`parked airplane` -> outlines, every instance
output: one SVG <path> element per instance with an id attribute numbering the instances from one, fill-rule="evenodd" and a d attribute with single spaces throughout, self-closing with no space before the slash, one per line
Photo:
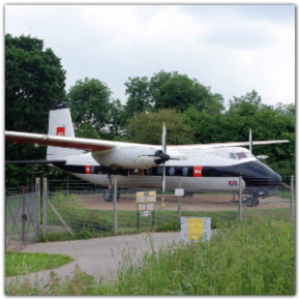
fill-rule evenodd
<path id="1" fill-rule="evenodd" d="M 57 104 L 50 110 L 48 135 L 21 132 L 5 131 L 5 140 L 17 143 L 30 143 L 38 146 L 47 144 L 47 157 L 45 161 L 35 160 L 30 163 L 45 163 L 55 166 L 84 180 L 97 184 L 109 187 L 104 193 L 104 201 L 111 201 L 113 196 L 112 175 L 116 175 L 118 188 L 158 188 L 162 186 L 162 190 L 173 190 L 178 187 L 179 176 L 181 179 L 181 187 L 190 192 L 210 191 L 239 192 L 238 176 L 242 176 L 242 183 L 243 192 L 250 195 L 246 201 L 247 206 L 255 206 L 259 204 L 259 197 L 264 198 L 270 196 L 275 187 L 282 182 L 282 177 L 260 161 L 251 153 L 252 145 L 260 145 L 290 142 L 286 140 L 260 141 L 253 141 L 250 133 L 250 141 L 244 142 L 171 146 L 166 147 L 166 133 L 165 124 L 163 127 L 162 146 L 81 138 L 74 137 L 74 131 L 69 108 L 66 102 Z M 240 147 L 242 146 L 250 146 L 250 150 Z"/>

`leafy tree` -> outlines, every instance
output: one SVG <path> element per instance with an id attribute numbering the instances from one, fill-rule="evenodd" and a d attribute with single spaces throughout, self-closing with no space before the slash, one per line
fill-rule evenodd
<path id="1" fill-rule="evenodd" d="M 108 130 L 109 128 L 109 134 L 107 137 L 108 139 L 119 140 L 123 140 L 126 135 L 125 129 L 126 123 L 126 115 L 125 106 L 123 106 L 119 99 L 112 100 L 110 104 L 109 119 Z"/>
<path id="2" fill-rule="evenodd" d="M 89 123 L 99 132 L 104 128 L 109 121 L 110 97 L 112 93 L 110 89 L 103 83 L 97 79 L 93 79 L 85 78 L 84 81 L 78 80 L 74 86 L 70 88 L 68 95 L 68 101 L 70 105 L 71 114 L 76 127 L 78 127 L 85 123 Z"/>
<path id="3" fill-rule="evenodd" d="M 294 103 L 290 104 L 287 104 L 285 105 L 281 103 L 278 103 L 276 106 L 276 110 L 281 114 L 293 117 L 294 119 L 295 117 L 295 105 Z"/>
<path id="4" fill-rule="evenodd" d="M 253 89 L 250 93 L 248 92 L 247 91 L 246 95 L 238 97 L 233 96 L 233 100 L 229 99 L 230 109 L 230 110 L 234 110 L 240 108 L 242 103 L 246 103 L 254 105 L 252 106 L 258 108 L 261 103 L 261 96 L 257 94 L 259 93 Z M 241 106 L 245 108 L 247 106 Z M 248 107 L 250 107 L 249 105 Z"/>
<path id="5" fill-rule="evenodd" d="M 162 123 L 165 122 L 167 129 L 167 144 L 173 145 L 178 144 L 188 144 L 192 142 L 192 131 L 190 126 L 186 124 L 183 117 L 181 113 L 176 111 L 175 109 L 164 109 L 157 112 L 148 112 L 150 113 L 143 112 L 136 114 L 132 119 L 128 120 L 128 125 L 127 127 L 129 136 L 131 141 L 140 143 L 155 144 L 161 144 L 162 132 Z"/>
<path id="6" fill-rule="evenodd" d="M 12 35 L 6 33 L 5 38 L 5 129 L 8 130 L 44 133 L 48 131 L 48 116 L 52 103 L 65 100 L 65 72 L 61 65 L 60 60 L 50 48 L 43 50 L 43 41 L 39 39 L 28 36 L 13 37 Z M 6 160 L 39 159 L 44 159 L 46 154 L 45 147 L 36 148 L 32 145 L 18 145 L 11 143 L 7 143 L 5 147 L 5 156 Z M 6 183 L 11 185 L 19 183 L 25 185 L 26 181 L 26 167 L 6 165 Z"/>
<path id="7" fill-rule="evenodd" d="M 136 77 L 134 78 L 130 78 L 125 82 L 126 90 L 126 95 L 128 95 L 127 105 L 126 106 L 125 110 L 126 118 L 130 118 L 135 114 L 133 113 L 139 112 L 150 111 L 152 107 L 151 108 L 150 102 L 149 85 L 148 78 L 146 77 Z"/>
<path id="8" fill-rule="evenodd" d="M 75 131 L 76 138 L 77 137 L 88 138 L 95 139 L 99 139 L 101 138 L 100 135 L 97 130 L 93 127 L 91 123 L 82 123 Z"/>
<path id="9" fill-rule="evenodd" d="M 206 109 L 214 114 L 224 110 L 223 102 L 223 98 L 221 94 L 214 94 L 210 92 L 210 87 L 206 87 L 201 84 L 195 79 L 191 79 L 186 75 L 182 75 L 177 72 L 170 73 L 162 70 L 158 73 L 153 75 L 149 81 L 147 77 L 142 77 L 130 78 L 125 84 L 127 88 L 125 93 L 129 95 L 126 107 L 127 116 L 133 116 L 134 112 L 151 111 L 157 111 L 161 109 L 165 109 L 174 108 L 178 111 L 182 112 L 186 110 L 190 107 L 194 107 L 198 110 Z"/>

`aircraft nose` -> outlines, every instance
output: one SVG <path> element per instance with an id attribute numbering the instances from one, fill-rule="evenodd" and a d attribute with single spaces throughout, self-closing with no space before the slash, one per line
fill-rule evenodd
<path id="1" fill-rule="evenodd" d="M 282 181 L 282 177 L 278 174 L 274 172 L 272 172 L 269 176 L 268 180 L 270 185 L 280 185 Z"/>

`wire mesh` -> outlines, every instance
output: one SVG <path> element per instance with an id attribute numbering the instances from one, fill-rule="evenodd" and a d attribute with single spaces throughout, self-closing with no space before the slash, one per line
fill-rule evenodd
<path id="1" fill-rule="evenodd" d="M 26 189 L 21 187 L 15 188 L 6 188 L 5 207 L 5 224 L 6 244 L 6 248 L 10 248 L 12 245 L 15 246 L 23 245 L 31 242 L 35 242 L 39 236 L 39 210 L 38 199 L 36 193 L 26 191 Z"/>
<path id="2" fill-rule="evenodd" d="M 179 181 L 169 190 L 162 194 L 160 181 L 148 179 L 132 179 L 131 183 L 140 187 L 128 189 L 123 187 L 127 178 L 118 177 L 117 184 L 118 188 L 117 217 L 117 227 L 118 233 L 133 233 L 141 231 L 180 231 L 180 216 L 211 217 L 213 229 L 228 225 L 238 219 L 239 193 L 209 192 L 200 192 L 192 193 L 186 190 L 183 197 L 175 196 L 174 189 L 179 187 Z M 112 198 L 113 192 L 111 192 L 109 202 L 107 196 L 107 188 L 70 176 L 63 180 L 48 180 L 47 195 L 48 200 L 47 209 L 47 223 L 46 230 L 47 234 L 73 235 L 77 238 L 86 238 L 94 236 L 114 235 L 114 215 Z M 22 241 L 24 233 L 22 216 L 24 212 L 23 198 L 26 198 L 25 210 L 27 217 L 25 234 L 28 241 L 33 241 L 37 235 L 37 213 L 36 194 L 28 192 L 22 197 L 22 188 L 6 188 L 5 212 L 6 220 L 6 235 L 11 239 Z M 248 207 L 246 201 L 249 195 L 243 194 L 242 213 L 244 218 L 255 215 L 273 215 L 277 217 L 290 217 L 295 211 L 295 202 L 291 213 L 291 176 L 282 176 L 283 184 L 274 189 L 269 197 L 260 197 L 258 206 Z M 156 191 L 156 201 L 148 214 L 144 213 L 145 209 L 139 210 L 136 200 L 137 192 L 145 192 Z M 41 223 L 45 222 L 41 213 Z M 181 213 L 178 212 L 180 201 Z"/>
<path id="3" fill-rule="evenodd" d="M 230 223 L 238 218 L 239 193 L 209 192 L 202 192 L 192 193 L 185 190 L 185 196 L 180 198 L 175 195 L 173 190 L 162 193 L 161 188 L 149 187 L 157 184 L 157 180 L 152 182 L 148 179 L 137 179 L 136 184 L 145 187 L 135 188 L 118 188 L 119 199 L 117 206 L 117 225 L 119 233 L 133 233 L 138 231 L 151 230 L 159 231 L 180 230 L 180 216 L 212 217 L 212 228 L 218 228 L 223 221 Z M 104 196 L 107 187 L 103 187 L 81 180 L 73 179 L 64 181 L 48 181 L 49 191 L 49 199 L 69 227 L 77 234 L 88 232 L 92 234 L 113 234 L 114 226 L 113 201 L 105 201 Z M 246 203 L 248 195 L 244 194 L 242 203 L 243 217 L 268 214 L 290 216 L 290 187 L 286 184 L 276 188 L 269 197 L 260 198 L 258 206 L 249 207 Z M 143 210 L 139 210 L 136 201 L 136 192 L 155 191 L 157 196 L 152 210 L 146 215 Z M 59 218 L 49 206 L 48 209 L 48 232 L 68 232 L 67 227 L 62 224 Z M 178 201 L 181 201 L 181 215 L 178 214 Z M 122 177 L 117 183 L 118 187 L 125 183 Z M 285 176 L 282 182 L 289 182 L 290 176 Z"/>

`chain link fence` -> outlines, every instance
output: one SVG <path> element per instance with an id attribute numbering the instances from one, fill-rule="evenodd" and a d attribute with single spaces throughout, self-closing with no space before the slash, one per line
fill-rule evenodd
<path id="1" fill-rule="evenodd" d="M 62 240 L 72 238 L 87 238 L 99 236 L 106 236 L 116 234 L 128 234 L 143 231 L 179 231 L 181 225 L 180 220 L 181 216 L 211 217 L 212 229 L 218 229 L 222 226 L 228 226 L 240 218 L 244 219 L 256 215 L 272 214 L 276 217 L 290 217 L 295 218 L 295 203 L 290 201 L 295 197 L 295 190 L 291 188 L 291 176 L 283 176 L 283 182 L 271 197 L 261 198 L 258 206 L 249 207 L 246 203 L 248 195 L 243 195 L 241 209 L 239 205 L 239 193 L 216 193 L 201 192 L 192 194 L 186 191 L 184 196 L 176 196 L 173 190 L 162 193 L 159 181 L 153 182 L 149 179 L 137 180 L 136 185 L 142 185 L 144 188 L 123 188 L 124 183 L 121 177 L 117 176 L 117 184 L 118 190 L 116 194 L 117 201 L 114 207 L 114 201 L 107 201 L 107 187 L 103 188 L 98 185 L 84 181 L 68 175 L 65 180 L 48 180 L 44 177 L 40 190 L 36 186 L 27 190 L 23 188 L 13 189 L 6 187 L 5 209 L 6 241 L 7 245 L 17 242 L 21 245 L 39 240 Z M 139 207 L 136 201 L 138 192 L 150 192 L 155 191 L 157 201 L 148 207 L 144 205 Z M 181 184 L 178 180 L 178 189 Z"/>
<path id="2" fill-rule="evenodd" d="M 120 234 L 131 233 L 148 230 L 162 231 L 175 230 L 180 230 L 180 216 L 187 216 L 212 217 L 212 228 L 220 228 L 221 224 L 229 224 L 239 218 L 239 193 L 187 193 L 182 197 L 175 196 L 174 191 L 168 191 L 163 194 L 160 188 L 146 188 L 149 184 L 156 185 L 148 179 L 144 181 L 145 188 L 118 188 L 116 211 L 115 215 L 113 202 L 105 201 L 104 195 L 108 189 L 85 181 L 67 177 L 67 179 L 58 181 L 48 180 L 47 228 L 43 234 L 70 234 L 79 238 L 110 235 L 116 232 Z M 278 187 L 275 194 L 269 197 L 261 198 L 258 206 L 248 207 L 246 203 L 247 195 L 243 195 L 242 210 L 242 219 L 255 215 L 273 214 L 275 216 L 285 216 L 290 217 L 292 209 L 295 216 L 295 208 L 291 204 L 290 176 L 284 176 L 282 185 Z M 142 191 L 147 192 L 156 191 L 156 201 L 149 213 L 144 213 L 144 209 L 139 211 L 136 201 L 136 193 Z M 122 179 L 117 178 L 117 186 L 122 186 Z M 141 181 L 137 182 L 141 186 Z"/>
<path id="3" fill-rule="evenodd" d="M 6 243 L 5 245 L 7 249 L 12 249 L 19 248 L 28 243 L 34 242 L 39 239 L 40 223 L 39 213 L 40 207 L 39 198 L 37 193 L 26 190 L 24 186 L 19 188 L 6 188 L 5 207 L 5 229 Z"/>

